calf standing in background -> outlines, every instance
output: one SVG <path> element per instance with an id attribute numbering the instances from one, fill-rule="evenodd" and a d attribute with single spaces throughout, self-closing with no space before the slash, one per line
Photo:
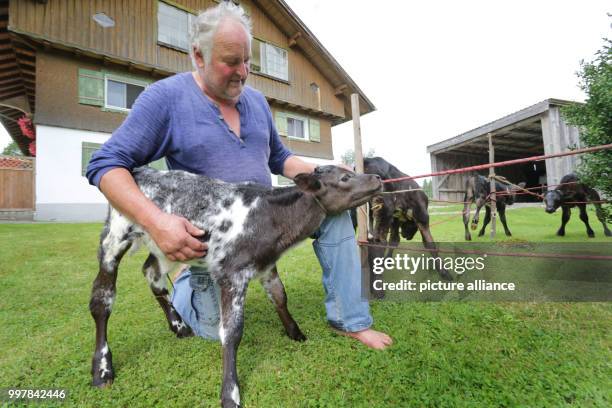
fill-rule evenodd
<path id="1" fill-rule="evenodd" d="M 485 204 L 490 203 L 489 196 L 491 192 L 489 179 L 479 175 L 475 175 L 468 178 L 466 185 L 466 192 L 464 196 L 464 200 L 463 221 L 465 229 L 465 240 L 471 241 L 471 234 L 468 228 L 470 217 L 471 206 L 475 201 L 476 205 L 475 214 L 472 221 L 472 229 L 476 229 L 478 224 L 480 210 Z M 507 224 L 505 213 L 506 206 L 514 204 L 517 188 L 506 185 L 496 181 L 495 184 L 496 193 L 501 193 L 501 195 L 496 195 L 496 209 L 503 226 L 506 236 L 512 236 Z M 482 227 L 478 235 L 483 237 L 486 227 L 491 219 L 491 210 L 489 205 L 485 205 L 486 212 Z M 523 189 L 526 183 L 522 182 L 517 185 Z"/>
<path id="2" fill-rule="evenodd" d="M 430 250 L 432 256 L 437 257 L 436 245 L 429 227 L 428 198 L 415 180 L 407 179 L 383 185 L 385 192 L 407 190 L 416 190 L 407 192 L 377 196 L 371 202 L 370 223 L 373 230 L 373 241 L 387 244 L 387 237 L 390 231 L 389 244 L 394 247 L 398 245 L 401 236 L 410 241 L 419 230 L 425 247 Z M 399 178 L 408 176 L 381 157 L 364 158 L 364 173 L 379 175 L 383 180 Z M 450 273 L 442 267 L 438 272 L 443 279 L 452 280 Z M 392 256 L 392 249 L 387 256 Z"/>
<path id="3" fill-rule="evenodd" d="M 259 277 L 269 297 L 274 304 L 289 337 L 295 340 L 306 339 L 287 310 L 285 290 L 274 265 L 283 252 L 314 233 L 326 217 L 365 203 L 381 189 L 380 177 L 373 175 L 359 175 L 335 166 L 318 167 L 313 174 L 299 174 L 295 178 L 296 187 L 275 189 L 252 183 L 231 184 L 182 171 L 159 171 L 143 168 L 134 170 L 134 178 L 141 191 L 160 208 L 166 212 L 184 217 L 193 225 L 207 232 L 208 252 L 205 258 L 195 259 L 194 263 L 206 263 L 213 278 L 221 288 L 221 319 L 219 333 L 223 349 L 223 376 L 221 398 L 222 407 L 239 407 L 240 397 L 236 368 L 237 350 L 243 334 L 243 309 L 248 282 L 255 277 Z M 111 207 L 110 213 L 101 236 L 98 256 L 100 270 L 94 282 L 89 306 L 96 325 L 96 346 L 92 361 L 93 385 L 101 387 L 112 384 L 114 377 L 112 355 L 107 340 L 107 324 L 115 298 L 118 267 L 122 257 L 131 246 L 141 243 L 148 247 L 150 254 L 142 269 L 152 291 L 164 311 L 171 330 L 179 336 L 187 336 L 193 334 L 170 303 L 164 277 L 179 264 L 168 259 L 146 231 Z"/>
<path id="4" fill-rule="evenodd" d="M 588 222 L 588 216 L 586 210 L 586 201 L 600 201 L 600 195 L 593 189 L 580 182 L 578 178 L 575 174 L 571 173 L 562 178 L 560 184 L 557 188 L 548 191 L 544 197 L 545 209 L 546 212 L 552 214 L 561 206 L 562 208 L 562 222 L 561 226 L 557 232 L 558 236 L 565 236 L 565 227 L 571 216 L 571 208 L 578 206 L 580 213 L 580 218 L 586 226 L 588 237 L 594 237 L 595 235 Z M 597 217 L 603 226 L 605 236 L 612 236 L 612 232 L 608 228 L 600 203 L 594 202 Z M 581 202 L 581 204 L 568 204 L 572 202 Z"/>

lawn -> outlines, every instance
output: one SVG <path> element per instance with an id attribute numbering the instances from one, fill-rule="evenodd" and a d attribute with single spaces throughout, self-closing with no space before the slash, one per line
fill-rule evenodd
<path id="1" fill-rule="evenodd" d="M 245 331 L 238 358 L 242 401 L 245 407 L 291 407 L 556 406 L 612 406 L 611 305 L 606 303 L 500 303 L 466 302 L 428 303 L 380 301 L 371 303 L 376 327 L 393 335 L 395 346 L 384 352 L 368 350 L 352 340 L 332 333 L 326 326 L 319 266 L 307 241 L 284 256 L 278 266 L 289 296 L 289 308 L 309 340 L 299 344 L 285 337 L 282 326 L 259 284 L 254 281 L 248 295 L 245 314 Z M 142 252 L 124 259 L 119 275 L 117 300 L 109 324 L 109 337 L 117 378 L 111 389 L 98 390 L 90 387 L 90 360 L 94 344 L 94 326 L 88 310 L 89 292 L 96 273 L 95 253 L 101 224 L 2 224 L 0 230 L 0 387 L 44 388 L 59 387 L 68 390 L 67 401 L 56 406 L 102 407 L 109 406 L 149 407 L 154 406 L 218 406 L 221 377 L 221 345 L 196 338 L 176 339 L 168 327 L 139 270 L 146 253 Z M 540 209 L 523 209 L 507 212 L 514 240 L 555 241 L 560 214 L 547 215 Z M 463 240 L 463 228 L 459 217 L 454 221 L 436 225 L 432 231 L 437 240 Z M 587 241 L 583 225 L 575 215 L 568 227 L 566 240 Z M 598 241 L 606 241 L 593 214 L 589 213 Z M 432 216 L 432 223 L 449 216 Z"/>

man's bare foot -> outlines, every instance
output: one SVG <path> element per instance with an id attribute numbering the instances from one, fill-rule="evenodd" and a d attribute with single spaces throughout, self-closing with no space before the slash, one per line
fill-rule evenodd
<path id="1" fill-rule="evenodd" d="M 355 332 L 349 332 L 333 329 L 336 333 L 345 336 L 353 338 L 359 341 L 368 347 L 373 349 L 382 350 L 392 345 L 393 341 L 390 336 L 384 333 L 369 328 L 361 331 Z"/>

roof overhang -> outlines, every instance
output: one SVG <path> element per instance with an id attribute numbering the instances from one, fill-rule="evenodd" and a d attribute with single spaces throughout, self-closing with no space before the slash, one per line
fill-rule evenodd
<path id="1" fill-rule="evenodd" d="M 479 154 L 488 151 L 488 134 L 495 136 L 495 145 L 502 147 L 504 152 L 510 156 L 514 154 L 522 155 L 526 153 L 543 154 L 541 116 L 554 106 L 559 107 L 569 105 L 576 102 L 557 99 L 548 99 L 484 125 L 438 143 L 427 146 L 427 152 L 431 154 L 453 153 L 468 154 Z"/>
<path id="2" fill-rule="evenodd" d="M 344 97 L 345 118 L 336 117 L 332 122 L 333 126 L 352 119 L 350 95 L 354 93 L 359 94 L 360 114 L 363 115 L 376 110 L 374 105 L 346 72 L 295 13 L 283 0 L 270 1 L 266 0 L 253 0 L 257 5 L 277 26 L 290 40 L 290 47 L 299 47 L 310 61 L 334 87 L 336 96 Z"/>

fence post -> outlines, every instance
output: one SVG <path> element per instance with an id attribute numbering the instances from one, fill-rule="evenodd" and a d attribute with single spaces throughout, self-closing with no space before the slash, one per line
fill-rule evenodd
<path id="1" fill-rule="evenodd" d="M 496 187 L 495 172 L 493 167 L 489 167 L 490 189 L 490 202 L 491 224 L 491 238 L 495 238 L 496 234 L 496 220 L 497 216 L 496 207 Z M 492 140 L 492 134 L 490 133 L 488 134 L 489 154 L 489 164 L 493 164 L 495 162 L 494 153 L 494 148 Z"/>
<path id="2" fill-rule="evenodd" d="M 361 175 L 364 171 L 362 144 L 361 140 L 360 119 L 359 94 L 353 93 L 351 97 L 352 116 L 354 136 L 354 145 L 356 172 Z M 370 278 L 368 254 L 368 246 L 360 245 L 360 256 L 362 275 L 362 297 L 367 297 L 369 294 L 370 283 Z M 367 228 L 366 205 L 357 208 L 358 232 L 358 241 L 367 241 Z"/>

